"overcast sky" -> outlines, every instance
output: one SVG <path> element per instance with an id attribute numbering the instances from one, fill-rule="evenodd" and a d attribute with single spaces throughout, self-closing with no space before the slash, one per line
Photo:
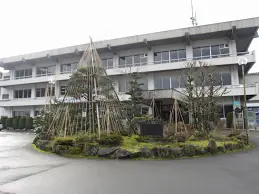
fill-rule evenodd
<path id="1" fill-rule="evenodd" d="M 190 16 L 191 12 L 190 0 L 132 0 L 128 1 L 124 0 L 0 0 L 0 58 L 51 49 L 80 44 L 87 43 L 89 35 L 95 41 L 153 32 L 173 29 L 191 26 Z M 248 0 L 244 1 L 230 0 L 193 0 L 198 20 L 199 25 L 255 17 L 259 16 L 258 8 L 259 4 L 258 0 Z M 259 38 L 254 40 L 249 50 L 257 50 L 257 57 L 259 60 Z M 256 63 L 251 71 L 259 71 L 259 63 Z"/>

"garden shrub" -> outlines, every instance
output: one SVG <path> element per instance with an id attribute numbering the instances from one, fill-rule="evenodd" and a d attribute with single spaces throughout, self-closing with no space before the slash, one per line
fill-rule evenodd
<path id="1" fill-rule="evenodd" d="M 12 126 L 12 122 L 13 118 L 7 118 L 6 123 L 6 127 L 11 128 Z"/>
<path id="2" fill-rule="evenodd" d="M 24 129 L 25 127 L 26 121 L 26 117 L 21 117 L 19 120 L 19 125 L 18 123 L 19 129 Z"/>
<path id="3" fill-rule="evenodd" d="M 1 122 L 3 126 L 4 129 L 8 128 L 7 127 L 7 118 L 9 117 L 3 116 L 1 118 Z"/>
<path id="4" fill-rule="evenodd" d="M 232 137 L 239 136 L 240 135 L 242 131 L 240 130 L 235 130 L 231 132 L 228 136 L 228 137 Z"/>
<path id="5" fill-rule="evenodd" d="M 175 134 L 174 138 L 176 142 L 185 142 L 188 138 L 188 134 L 186 133 L 177 133 L 179 134 Z"/>
<path id="6" fill-rule="evenodd" d="M 79 147 L 69 147 L 67 151 L 67 154 L 76 155 L 80 154 L 82 151 L 83 150 Z"/>
<path id="7" fill-rule="evenodd" d="M 74 138 L 72 137 L 56 137 L 58 138 L 54 139 L 54 145 L 66 145 L 73 146 L 74 140 Z"/>
<path id="8" fill-rule="evenodd" d="M 112 134 L 108 135 L 105 134 L 101 135 L 100 139 L 97 139 L 96 142 L 98 142 L 100 146 L 119 146 L 121 144 L 123 139 L 121 135 L 116 134 Z"/>
<path id="9" fill-rule="evenodd" d="M 25 128 L 28 129 L 33 129 L 33 118 L 29 117 L 26 118 Z"/>
<path id="10" fill-rule="evenodd" d="M 190 141 L 197 141 L 197 138 L 193 135 L 192 135 L 187 139 Z"/>
<path id="11" fill-rule="evenodd" d="M 232 128 L 233 120 L 233 112 L 229 112 L 227 115 L 227 119 L 226 120 L 227 124 L 227 128 Z"/>
<path id="12" fill-rule="evenodd" d="M 19 125 L 18 127 L 19 122 L 18 124 L 19 121 L 19 118 L 18 117 L 14 117 L 12 121 L 12 128 L 14 129 L 18 129 Z"/>

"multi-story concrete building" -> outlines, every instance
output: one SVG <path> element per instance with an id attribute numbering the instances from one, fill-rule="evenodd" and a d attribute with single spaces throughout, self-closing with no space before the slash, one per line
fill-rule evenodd
<path id="1" fill-rule="evenodd" d="M 105 68 L 114 81 L 116 91 L 118 92 L 121 100 L 126 99 L 125 93 L 128 87 L 129 77 L 126 73 L 137 72 L 141 74 L 145 98 L 150 99 L 154 97 L 156 102 L 159 106 L 163 117 L 167 117 L 169 112 L 169 108 L 172 103 L 172 98 L 181 99 L 184 82 L 181 76 L 181 72 L 186 66 L 186 61 L 199 60 L 215 65 L 215 71 L 219 72 L 221 76 L 221 84 L 226 85 L 229 91 L 222 98 L 221 104 L 222 108 L 221 114 L 224 118 L 227 112 L 233 111 L 233 101 L 242 101 L 243 97 L 243 86 L 241 82 L 241 69 L 238 64 L 238 60 L 240 56 L 245 56 L 248 62 L 245 68 L 246 74 L 256 62 L 254 51 L 247 50 L 253 39 L 257 34 L 257 30 L 259 26 L 259 18 L 249 19 L 206 25 L 166 31 L 96 42 L 95 45 Z M 2 75 L 0 83 L 0 107 L 2 107 L 1 115 L 12 116 L 27 115 L 34 116 L 42 105 L 47 103 L 48 100 L 45 96 L 47 86 L 51 79 L 55 81 L 51 94 L 60 97 L 65 94 L 67 81 L 72 72 L 76 69 L 80 58 L 87 45 L 80 45 L 17 56 L 0 59 L 0 66 L 11 71 Z M 258 94 L 258 84 L 255 80 L 247 86 L 247 98 L 250 99 Z"/>

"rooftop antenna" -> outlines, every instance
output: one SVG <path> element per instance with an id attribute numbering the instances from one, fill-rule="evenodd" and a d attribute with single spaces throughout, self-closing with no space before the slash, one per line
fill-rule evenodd
<path id="1" fill-rule="evenodd" d="M 193 6 L 193 1 L 191 0 L 191 5 L 192 17 L 190 18 L 192 22 L 193 27 L 194 26 L 198 25 L 197 20 L 196 11 L 194 15 Z"/>

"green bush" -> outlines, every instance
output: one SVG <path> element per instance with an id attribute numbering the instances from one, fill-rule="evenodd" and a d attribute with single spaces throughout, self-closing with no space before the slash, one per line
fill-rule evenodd
<path id="1" fill-rule="evenodd" d="M 29 117 L 26 118 L 25 128 L 28 129 L 33 129 L 33 118 Z"/>
<path id="2" fill-rule="evenodd" d="M 12 124 L 13 120 L 12 122 L 13 118 L 7 118 L 6 123 L 6 127 L 12 127 Z"/>
<path id="3" fill-rule="evenodd" d="M 19 120 L 19 129 L 24 129 L 25 127 L 26 121 L 26 117 L 21 117 Z"/>
<path id="4" fill-rule="evenodd" d="M 106 135 L 102 134 L 104 135 L 101 135 L 100 139 L 97 139 L 96 142 L 98 142 L 100 146 L 119 146 L 121 143 L 123 139 L 121 135 L 114 134 Z"/>
<path id="5" fill-rule="evenodd" d="M 5 129 L 7 128 L 6 121 L 7 123 L 7 118 L 9 117 L 3 116 L 1 118 L 1 122 L 3 126 L 4 130 Z"/>
<path id="6" fill-rule="evenodd" d="M 232 128 L 233 118 L 233 113 L 231 112 L 230 111 L 227 115 L 226 124 L 227 122 L 227 128 Z"/>
<path id="7" fill-rule="evenodd" d="M 19 122 L 19 118 L 18 117 L 14 117 L 12 121 L 12 128 L 14 129 L 18 129 L 19 125 L 18 127 Z"/>

